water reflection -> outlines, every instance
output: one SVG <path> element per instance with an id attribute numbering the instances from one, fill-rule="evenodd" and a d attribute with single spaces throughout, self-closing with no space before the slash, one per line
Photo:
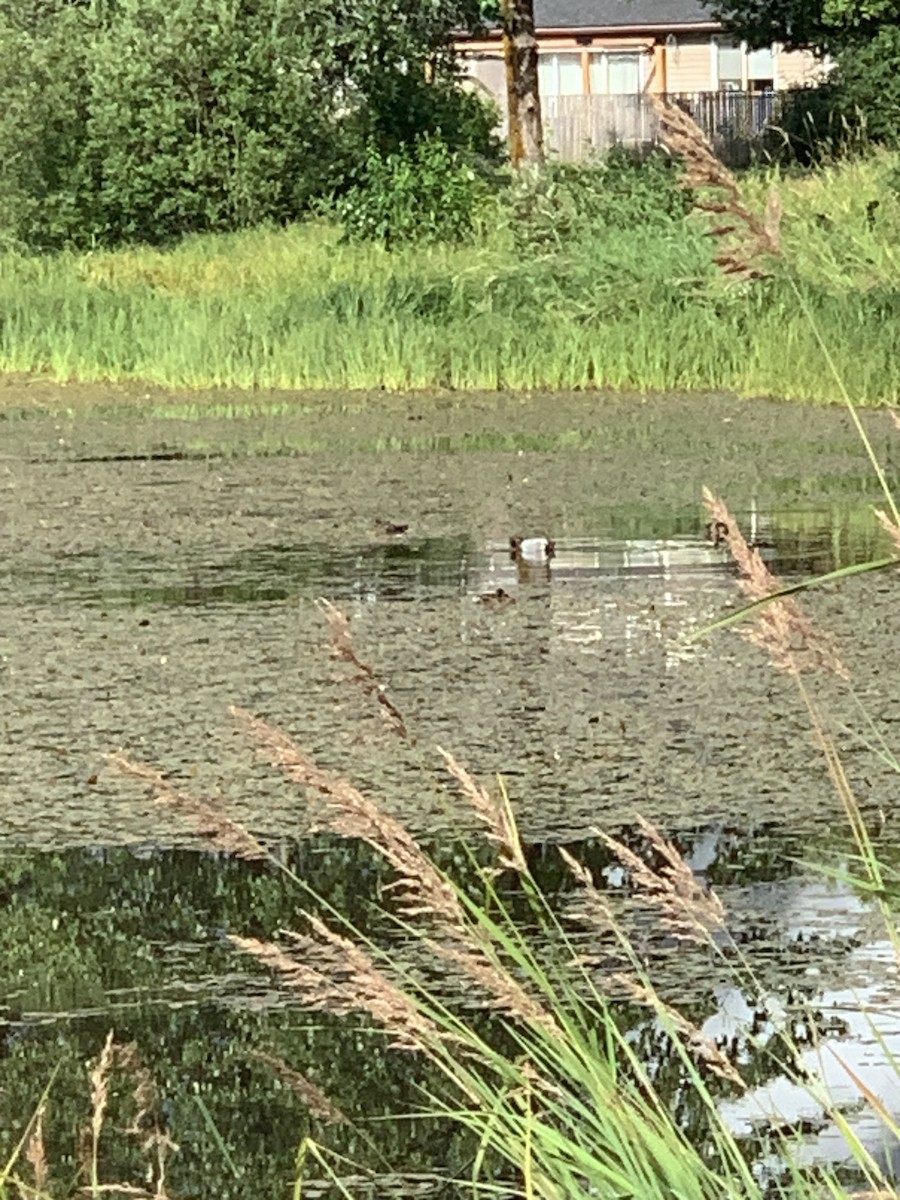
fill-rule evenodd
<path id="1" fill-rule="evenodd" d="M 240 1195 L 194 1097 L 198 1094 L 244 1179 L 275 1185 L 290 1167 L 300 1131 L 308 1131 L 359 1156 L 410 1165 L 462 1162 L 473 1148 L 447 1124 L 374 1123 L 361 1144 L 339 1127 L 320 1130 L 300 1097 L 292 1097 L 255 1053 L 259 1049 L 310 1075 L 355 1123 L 413 1105 L 424 1068 L 409 1056 L 390 1052 L 367 1025 L 302 1012 L 293 992 L 230 950 L 224 931 L 265 937 L 297 923 L 308 902 L 279 874 L 214 855 L 144 849 L 140 852 L 97 850 L 54 855 L 22 853 L 0 859 L 6 918 L 0 938 L 0 1029 L 5 1051 L 0 1077 L 9 1111 L 28 1112 L 45 1077 L 64 1055 L 62 1095 L 53 1112 L 70 1127 L 84 1121 L 88 1087 L 77 1084 L 84 1060 L 95 1055 L 109 1025 L 136 1044 L 165 1097 L 168 1129 L 186 1150 L 173 1161 L 171 1179 L 181 1194 L 193 1195 L 189 1181 L 200 1165 L 220 1195 Z M 757 1146 L 787 1129 L 802 1133 L 801 1159 L 842 1163 L 848 1156 L 831 1110 L 840 1111 L 862 1143 L 884 1162 L 898 1149 L 883 1146 L 883 1128 L 858 1101 L 866 1088 L 890 1105 L 896 1077 L 888 1058 L 900 1054 L 900 996 L 893 953 L 880 931 L 877 913 L 846 884 L 823 881 L 792 864 L 763 829 L 750 836 L 719 828 L 682 833 L 679 840 L 689 858 L 718 883 L 734 934 L 762 989 L 754 996 L 735 987 L 725 962 L 686 963 L 685 949 L 666 944 L 656 921 L 643 922 L 606 848 L 598 841 L 570 846 L 606 885 L 612 904 L 624 900 L 623 918 L 640 938 L 664 996 L 703 1018 L 703 1032 L 732 1053 L 756 1086 L 721 1109 L 737 1134 Z M 280 848 L 282 860 L 363 930 L 379 936 L 388 928 L 378 915 L 386 876 L 383 868 L 362 845 L 325 839 Z M 660 1081 L 680 1079 L 677 1058 L 654 1017 L 636 1010 L 627 1015 L 635 1045 Z M 530 847 L 529 860 L 539 882 L 563 916 L 570 882 L 552 845 Z M 780 1073 L 778 1038 L 786 1030 L 801 1047 L 811 1082 L 796 1083 Z M 701 1117 L 690 1088 L 676 1088 L 672 1098 L 687 1129 Z M 17 1125 L 0 1125 L 0 1151 L 7 1153 Z M 778 1159 L 761 1156 L 757 1170 L 776 1172 Z M 456 1003 L 476 1003 L 461 978 Z M 640 853 L 640 835 L 624 830 L 622 836 Z M 454 849 L 434 847 L 448 866 Z M 412 952 L 398 939 L 397 952 Z M 596 940 L 584 944 L 596 956 Z"/>

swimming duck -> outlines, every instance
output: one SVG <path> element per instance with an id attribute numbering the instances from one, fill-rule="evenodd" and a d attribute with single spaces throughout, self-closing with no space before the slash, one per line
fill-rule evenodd
<path id="1" fill-rule="evenodd" d="M 502 587 L 498 587 L 493 591 L 480 594 L 477 598 L 478 603 L 489 605 L 501 605 L 505 604 L 516 603 L 515 598 L 505 591 Z"/>
<path id="2" fill-rule="evenodd" d="M 546 563 L 555 556 L 555 543 L 550 539 L 543 537 L 535 537 L 523 538 L 516 536 L 510 538 L 510 556 L 514 561 L 539 564 Z"/>
<path id="3" fill-rule="evenodd" d="M 385 520 L 381 518 L 376 518 L 373 523 L 374 532 L 387 536 L 398 536 L 407 532 L 409 524 L 399 524 Z"/>

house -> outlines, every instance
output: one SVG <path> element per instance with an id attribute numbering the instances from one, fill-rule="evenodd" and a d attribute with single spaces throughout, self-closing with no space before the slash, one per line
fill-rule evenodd
<path id="1" fill-rule="evenodd" d="M 628 142 L 652 140 L 655 119 L 650 94 L 669 94 L 686 104 L 712 137 L 740 126 L 744 132 L 758 132 L 772 116 L 775 94 L 795 85 L 813 83 L 823 74 L 823 63 L 810 51 L 785 51 L 777 45 L 753 50 L 729 36 L 701 0 L 534 0 L 539 55 L 539 83 L 549 146 L 563 157 L 578 157 L 586 149 L 602 149 L 615 139 Z M 459 39 L 458 48 L 472 85 L 490 95 L 505 112 L 505 72 L 499 28 L 483 37 Z"/>

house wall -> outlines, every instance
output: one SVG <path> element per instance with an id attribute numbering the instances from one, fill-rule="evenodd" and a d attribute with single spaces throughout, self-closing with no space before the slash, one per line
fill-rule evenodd
<path id="1" fill-rule="evenodd" d="M 780 90 L 793 86 L 808 85 L 821 81 L 831 68 L 832 64 L 815 56 L 811 51 L 780 51 L 777 56 L 777 75 L 776 88 Z"/>
<path id="2" fill-rule="evenodd" d="M 713 89 L 712 62 L 712 47 L 709 35 L 676 36 L 675 45 L 666 45 L 666 91 L 672 93 L 705 91 Z"/>
<path id="3" fill-rule="evenodd" d="M 539 53 L 548 57 L 554 54 L 579 55 L 581 60 L 580 93 L 591 94 L 591 65 L 592 57 L 604 52 L 640 54 L 640 90 L 647 92 L 692 93 L 718 90 L 716 35 L 705 32 L 679 34 L 663 39 L 650 36 L 593 36 L 589 43 L 571 36 L 539 36 Z M 505 72 L 501 48 L 497 40 L 467 43 L 461 47 L 464 64 L 474 86 L 490 95 L 501 108 L 505 110 Z M 829 68 L 808 51 L 783 51 L 776 47 L 773 56 L 773 82 L 776 90 L 817 82 Z"/>

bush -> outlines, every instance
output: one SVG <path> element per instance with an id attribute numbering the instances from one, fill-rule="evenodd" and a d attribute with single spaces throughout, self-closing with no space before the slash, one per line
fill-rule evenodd
<path id="1" fill-rule="evenodd" d="M 782 97 L 779 116 L 766 132 L 763 146 L 770 158 L 777 161 L 808 166 L 839 158 L 865 148 L 868 138 L 865 119 L 862 113 L 849 104 L 843 87 L 836 77 L 822 84 L 791 89 Z"/>
<path id="2" fill-rule="evenodd" d="M 467 156 L 433 135 L 424 135 L 412 145 L 384 155 L 374 148 L 370 150 L 359 179 L 334 205 L 347 239 L 379 241 L 388 246 L 406 242 L 460 241 L 472 233 L 478 211 L 486 197 L 487 185 Z"/>
<path id="3" fill-rule="evenodd" d="M 506 220 L 516 228 L 517 236 L 537 245 L 558 246 L 573 241 L 592 240 L 614 230 L 628 230 L 639 226 L 657 228 L 680 223 L 692 204 L 689 194 L 679 187 L 677 163 L 662 149 L 642 155 L 617 146 L 602 159 L 591 164 L 550 163 L 539 175 L 524 173 L 512 183 L 506 207 Z"/>
<path id="4" fill-rule="evenodd" d="M 900 144 L 900 28 L 885 27 L 869 42 L 851 42 L 839 52 L 837 68 L 825 82 L 816 86 L 792 89 L 784 96 L 778 127 L 768 141 L 768 147 L 775 157 L 788 159 L 807 165 L 863 150 L 873 142 L 895 147 Z"/>
<path id="5" fill-rule="evenodd" d="M 446 48 L 450 28 L 459 21 L 458 5 L 422 0 L 411 13 L 405 0 L 359 0 L 347 7 L 303 0 L 126 0 L 73 4 L 66 0 L 0 0 L 0 240 L 33 248 L 167 242 L 194 231 L 224 231 L 299 218 L 317 200 L 358 183 L 357 165 L 373 145 L 381 155 L 402 154 L 425 130 L 434 130 L 451 149 L 490 151 L 493 117 L 485 105 L 460 92 Z"/>
<path id="6" fill-rule="evenodd" d="M 839 54 L 835 83 L 841 97 L 845 114 L 862 114 L 862 123 L 869 139 L 893 146 L 900 144 L 900 28 L 895 24 L 884 24 L 874 38 L 864 42 L 854 42 Z"/>
<path id="7" fill-rule="evenodd" d="M 82 155 L 88 98 L 89 48 L 93 27 L 89 12 L 73 6 L 60 13 L 55 21 L 39 21 L 29 29 L 13 23 L 5 13 L 0 16 L 0 242 L 24 248 L 46 249 L 64 242 L 72 229 L 91 227 L 91 189 L 85 173 Z"/>

